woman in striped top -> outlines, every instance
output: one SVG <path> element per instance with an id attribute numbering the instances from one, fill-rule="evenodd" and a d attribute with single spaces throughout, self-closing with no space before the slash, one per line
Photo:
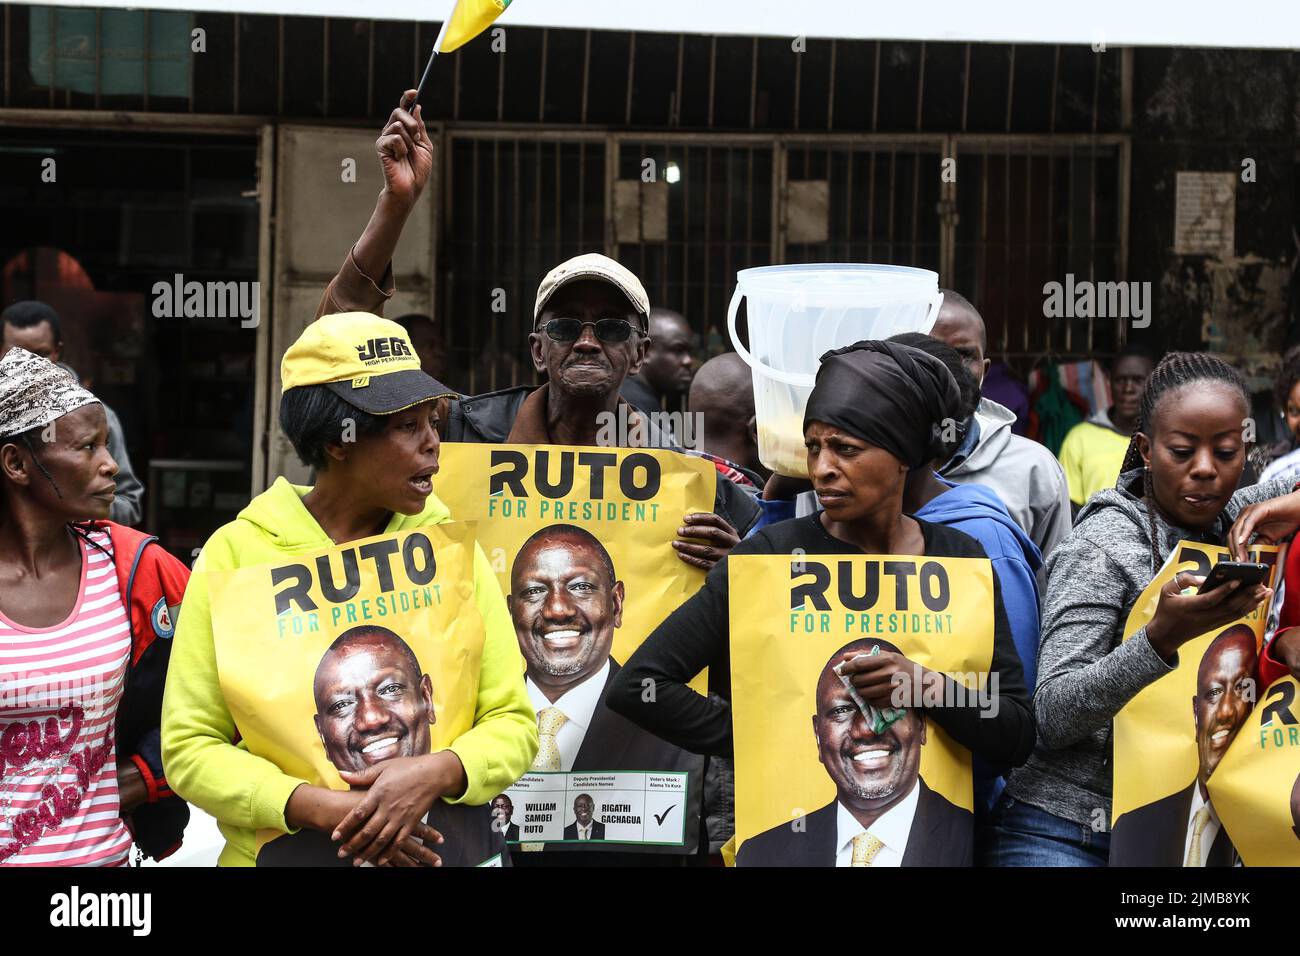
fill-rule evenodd
<path id="1" fill-rule="evenodd" d="M 131 756 L 118 760 L 118 715 L 132 662 L 132 621 L 114 561 L 112 526 L 89 522 L 107 518 L 114 497 L 116 465 L 106 448 L 108 428 L 103 405 L 50 362 L 15 347 L 0 362 L 0 865 L 126 865 L 133 838 L 123 817 L 158 793 L 147 765 Z"/>

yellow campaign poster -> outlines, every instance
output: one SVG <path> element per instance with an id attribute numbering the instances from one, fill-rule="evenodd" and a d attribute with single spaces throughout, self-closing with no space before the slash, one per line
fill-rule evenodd
<path id="1" fill-rule="evenodd" d="M 348 790 L 338 771 L 361 771 L 391 758 L 427 754 L 447 746 L 472 726 L 478 695 L 479 671 L 485 633 L 473 592 L 475 533 L 473 524 L 444 524 L 384 535 L 290 557 L 281 562 L 213 573 L 210 588 L 217 667 L 224 695 L 246 749 L 312 785 Z M 426 819 L 447 841 L 437 849 L 445 865 L 500 865 L 504 844 L 487 807 L 449 806 L 438 800 Z M 327 834 L 304 830 L 291 835 L 259 831 L 258 865 L 345 865 Z"/>
<path id="2" fill-rule="evenodd" d="M 499 826 L 526 850 L 607 849 L 675 853 L 693 853 L 699 834 L 703 761 L 627 721 L 604 706 L 606 691 L 621 665 L 663 619 L 703 585 L 704 573 L 681 562 L 671 545 L 686 513 L 713 511 L 717 474 L 712 463 L 673 451 L 494 444 L 444 443 L 435 491 L 457 520 L 476 520 L 481 543 L 504 591 L 526 666 L 526 688 L 538 714 L 541 749 L 531 770 L 493 802 Z"/>
<path id="3" fill-rule="evenodd" d="M 1245 866 L 1300 866 L 1300 684 L 1290 675 L 1277 679 L 1262 694 L 1208 783 L 1211 802 Z"/>
<path id="4" fill-rule="evenodd" d="M 894 650 L 922 667 L 948 674 L 963 689 L 964 703 L 992 708 L 996 685 L 990 675 L 994 637 L 994 587 L 988 559 L 901 556 L 833 556 L 733 555 L 729 561 L 731 594 L 746 596 L 730 604 L 730 627 L 738 866 L 899 866 L 971 865 L 973 854 L 973 805 L 971 755 L 917 707 L 877 711 L 844 685 L 835 667 L 859 655 Z"/>
<path id="5" fill-rule="evenodd" d="M 1222 771 L 1221 760 L 1249 718 L 1256 695 L 1257 661 L 1269 609 L 1265 605 L 1243 618 L 1187 642 L 1178 651 L 1178 667 L 1141 690 L 1114 718 L 1112 824 L 1109 861 L 1112 866 L 1232 866 L 1238 858 L 1231 838 L 1220 822 L 1206 785 Z M 1226 548 L 1182 540 L 1133 606 L 1124 628 L 1127 641 L 1154 616 L 1161 588 L 1178 573 L 1206 575 L 1217 561 L 1232 559 Z M 1250 549 L 1250 560 L 1276 566 L 1277 548 L 1263 545 Z"/>

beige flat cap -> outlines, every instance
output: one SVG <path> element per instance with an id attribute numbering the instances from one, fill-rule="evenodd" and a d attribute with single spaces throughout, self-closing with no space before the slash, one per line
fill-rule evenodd
<path id="1" fill-rule="evenodd" d="M 628 300 L 641 317 L 643 329 L 648 327 L 649 302 L 647 294 L 639 279 L 629 270 L 613 259 L 598 253 L 587 253 L 570 259 L 553 268 L 544 278 L 539 286 L 535 303 L 534 318 L 535 325 L 546 304 L 559 288 L 571 282 L 583 280 L 596 280 L 606 282 L 616 287 Z"/>

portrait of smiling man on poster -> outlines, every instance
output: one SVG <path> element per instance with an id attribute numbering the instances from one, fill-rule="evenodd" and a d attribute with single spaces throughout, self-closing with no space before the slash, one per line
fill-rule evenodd
<path id="1" fill-rule="evenodd" d="M 358 784 L 358 775 L 391 758 L 421 756 L 431 752 L 431 728 L 436 721 L 432 681 L 405 640 L 390 629 L 376 625 L 359 625 L 344 632 L 330 645 L 317 666 L 312 685 L 315 727 L 328 758 L 346 784 Z M 504 835 L 492 825 L 491 807 L 448 807 L 439 800 L 424 820 L 442 835 L 444 842 L 436 846 L 444 865 L 474 865 L 504 851 Z M 258 854 L 258 866 L 349 865 L 323 833 L 304 830 L 269 842 Z"/>
<path id="2" fill-rule="evenodd" d="M 1111 866 L 1171 866 L 1208 867 L 1234 865 L 1239 858 L 1210 798 L 1209 781 L 1252 710 L 1258 655 L 1254 630 L 1243 624 L 1233 624 L 1218 633 L 1202 655 L 1197 671 L 1195 695 L 1191 698 L 1198 763 L 1197 777 L 1184 789 L 1126 814 L 1116 823 L 1115 832 L 1123 837 L 1112 846 Z"/>
<path id="3" fill-rule="evenodd" d="M 318 666 L 313 684 L 316 706 L 315 725 L 330 761 L 342 773 L 357 773 L 391 757 L 424 755 L 430 751 L 430 727 L 436 720 L 430 675 L 421 673 L 419 662 L 405 641 L 392 631 L 376 625 L 363 625 L 348 630 L 331 645 Z"/>
<path id="4" fill-rule="evenodd" d="M 575 525 L 559 524 L 541 528 L 524 542 L 513 564 L 508 604 L 526 666 L 526 687 L 538 716 L 543 738 L 534 769 L 554 772 L 673 768 L 682 760 L 682 752 L 608 710 L 603 701 L 610 682 L 620 667 L 611 655 L 615 630 L 622 626 L 626 584 L 618 579 L 610 554 L 593 534 Z"/>
<path id="5" fill-rule="evenodd" d="M 877 734 L 833 668 L 877 646 L 883 651 L 900 651 L 884 640 L 855 640 L 836 651 L 821 669 L 816 688 L 816 711 L 811 721 L 820 761 L 836 788 L 835 801 L 790 823 L 782 823 L 743 842 L 736 857 L 738 866 L 878 867 L 968 865 L 972 856 L 970 812 L 954 805 L 927 786 L 920 776 L 921 749 L 927 738 L 926 720 L 918 708 L 907 708 Z"/>
<path id="6" fill-rule="evenodd" d="M 549 834 L 549 840 L 529 841 L 527 825 L 528 787 L 541 778 L 527 776 L 513 799 L 524 802 L 526 826 L 520 850 L 533 852 L 513 858 L 528 865 L 545 857 L 541 850 L 609 852 L 692 852 L 694 840 L 703 759 L 675 747 L 609 709 L 605 699 L 621 666 L 612 652 L 632 599 L 607 547 L 588 530 L 573 524 L 551 524 L 536 530 L 521 544 L 511 568 L 507 604 L 525 663 L 525 687 L 538 719 L 539 751 L 531 769 L 535 774 L 566 775 L 565 786 L 573 786 L 573 819 Z M 642 780 L 658 773 L 672 778 L 686 791 L 652 813 Z M 676 809 L 671 825 L 661 833 L 666 808 Z M 611 776 L 602 782 L 585 777 L 591 774 Z"/>

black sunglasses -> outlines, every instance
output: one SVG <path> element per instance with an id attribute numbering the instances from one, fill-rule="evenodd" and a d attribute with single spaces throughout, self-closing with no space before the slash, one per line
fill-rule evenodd
<path id="1" fill-rule="evenodd" d="M 579 338 L 585 326 L 591 325 L 599 342 L 618 343 L 627 341 L 635 330 L 632 324 L 622 319 L 606 318 L 593 322 L 586 322 L 573 318 L 558 318 L 547 321 L 541 328 L 553 341 L 564 343 L 573 342 Z"/>

